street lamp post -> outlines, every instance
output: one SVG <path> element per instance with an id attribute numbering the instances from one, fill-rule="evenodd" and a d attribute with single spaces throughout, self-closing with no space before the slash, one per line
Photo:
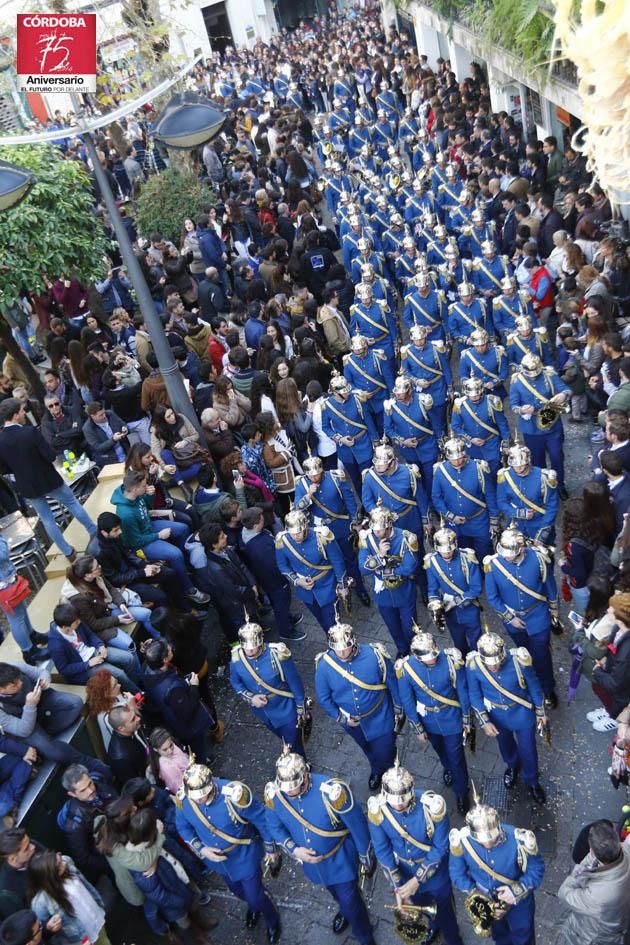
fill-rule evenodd
<path id="1" fill-rule="evenodd" d="M 0 212 L 14 208 L 27 196 L 36 181 L 35 175 L 28 169 L 0 160 Z"/>

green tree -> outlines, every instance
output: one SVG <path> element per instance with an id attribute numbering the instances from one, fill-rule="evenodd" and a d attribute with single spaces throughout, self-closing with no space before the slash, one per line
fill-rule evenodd
<path id="1" fill-rule="evenodd" d="M 61 274 L 75 275 L 86 285 L 103 272 L 102 257 L 111 246 L 98 219 L 93 214 L 94 200 L 89 175 L 81 163 L 64 159 L 60 150 L 53 145 L 39 144 L 35 145 L 3 146 L 0 140 L 0 158 L 29 169 L 34 172 L 37 181 L 26 199 L 17 207 L 2 214 L 0 224 L 2 255 L 0 262 L 0 312 L 14 303 L 24 289 L 39 291 L 44 289 L 42 274 L 47 273 L 52 280 Z M 0 341 L 19 363 L 28 377 L 34 391 L 41 396 L 43 389 L 39 376 L 17 344 L 5 319 L 0 317 Z"/>
<path id="2" fill-rule="evenodd" d="M 159 232 L 167 239 L 179 245 L 184 218 L 190 217 L 194 220 L 208 205 L 216 202 L 215 193 L 208 187 L 201 184 L 193 173 L 169 167 L 166 171 L 149 179 L 143 186 L 138 199 L 134 216 L 139 234 L 147 238 L 154 232 Z"/>

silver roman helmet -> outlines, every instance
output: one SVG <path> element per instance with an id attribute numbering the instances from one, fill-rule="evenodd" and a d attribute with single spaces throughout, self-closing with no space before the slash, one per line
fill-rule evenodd
<path id="1" fill-rule="evenodd" d="M 356 637 L 353 628 L 350 624 L 340 622 L 337 620 L 334 625 L 329 628 L 327 635 L 329 648 L 335 651 L 342 651 L 350 647 L 356 646 Z"/>
<path id="2" fill-rule="evenodd" d="M 315 476 L 320 474 L 324 470 L 322 459 L 318 456 L 309 455 L 302 463 L 303 470 L 307 476 Z"/>
<path id="3" fill-rule="evenodd" d="M 493 258 L 496 254 L 496 246 L 492 240 L 484 240 L 481 244 L 481 250 L 484 257 L 488 257 Z"/>
<path id="4" fill-rule="evenodd" d="M 502 665 L 506 657 L 506 649 L 504 640 L 499 634 L 492 632 L 486 632 L 481 635 L 478 640 L 476 649 L 482 662 L 487 666 L 497 668 Z"/>
<path id="5" fill-rule="evenodd" d="M 306 513 L 298 510 L 292 510 L 285 515 L 285 530 L 290 536 L 294 536 L 300 534 L 309 528 L 309 519 Z"/>
<path id="6" fill-rule="evenodd" d="M 515 326 L 518 332 L 524 334 L 529 334 L 533 327 L 532 318 L 528 315 L 520 315 L 515 318 Z"/>
<path id="7" fill-rule="evenodd" d="M 414 269 L 417 274 L 421 273 L 428 272 L 428 266 L 427 261 L 426 254 L 422 253 L 418 253 L 414 260 Z"/>
<path id="8" fill-rule="evenodd" d="M 442 224 L 438 224 L 434 230 L 434 235 L 436 239 L 440 242 L 446 241 L 448 234 L 447 228 Z"/>
<path id="9" fill-rule="evenodd" d="M 503 832 L 498 814 L 496 810 L 488 805 L 481 804 L 478 796 L 473 786 L 473 798 L 474 804 L 470 811 L 466 814 L 466 824 L 469 829 L 471 837 L 478 842 L 485 843 L 494 843 L 501 837 Z"/>
<path id="10" fill-rule="evenodd" d="M 400 213 L 394 213 L 391 218 L 392 225 L 396 227 L 400 227 L 404 226 L 404 219 Z"/>
<path id="11" fill-rule="evenodd" d="M 461 300 L 463 301 L 466 299 L 472 299 L 473 295 L 473 285 L 466 280 L 458 285 L 458 293 Z"/>
<path id="12" fill-rule="evenodd" d="M 423 662 L 428 662 L 432 661 L 438 657 L 440 651 L 434 636 L 430 633 L 422 631 L 415 632 L 410 643 L 410 649 L 411 653 Z"/>
<path id="13" fill-rule="evenodd" d="M 453 529 L 445 527 L 441 527 L 435 531 L 433 538 L 433 544 L 436 551 L 441 554 L 456 552 L 458 548 L 457 535 Z"/>
<path id="14" fill-rule="evenodd" d="M 366 337 L 358 333 L 356 333 L 351 339 L 351 348 L 352 352 L 362 357 L 366 355 L 369 347 L 368 340 Z"/>
<path id="15" fill-rule="evenodd" d="M 259 624 L 248 621 L 239 628 L 238 633 L 239 642 L 243 647 L 254 648 L 259 648 L 263 646 L 264 640 L 264 633 L 262 628 Z"/>
<path id="16" fill-rule="evenodd" d="M 362 280 L 363 284 L 364 283 L 370 284 L 374 279 L 375 275 L 373 265 L 370 263 L 365 263 L 360 265 Z"/>
<path id="17" fill-rule="evenodd" d="M 523 356 L 520 367 L 523 374 L 527 377 L 534 378 L 540 375 L 543 369 L 543 364 L 541 358 L 537 355 L 529 352 Z"/>
<path id="18" fill-rule="evenodd" d="M 388 202 L 386 196 L 380 193 L 376 198 L 375 202 L 378 209 L 385 212 L 388 208 Z"/>
<path id="19" fill-rule="evenodd" d="M 445 457 L 449 462 L 463 457 L 467 457 L 467 452 L 466 443 L 463 437 L 451 436 L 444 443 L 443 449 Z"/>
<path id="20" fill-rule="evenodd" d="M 480 226 L 484 224 L 485 220 L 485 214 L 482 208 L 476 208 L 471 212 L 471 217 L 472 223 L 476 226 Z"/>
<path id="21" fill-rule="evenodd" d="M 351 386 L 345 377 L 337 372 L 333 372 L 329 385 L 329 392 L 332 394 L 351 394 Z"/>
<path id="22" fill-rule="evenodd" d="M 396 460 L 395 450 L 387 441 L 386 437 L 382 437 L 384 438 L 374 450 L 373 457 L 373 464 L 378 473 L 385 473 Z"/>
<path id="23" fill-rule="evenodd" d="M 526 547 L 526 542 L 524 534 L 515 526 L 511 526 L 502 532 L 497 547 L 498 554 L 507 561 L 514 561 Z"/>
<path id="24" fill-rule="evenodd" d="M 402 397 L 406 398 L 413 390 L 413 386 L 412 382 L 408 376 L 402 373 L 397 375 L 392 391 L 395 397 Z"/>
<path id="25" fill-rule="evenodd" d="M 448 260 L 453 259 L 459 259 L 459 250 L 455 242 L 451 242 L 449 239 L 449 243 L 445 249 L 445 255 Z"/>
<path id="26" fill-rule="evenodd" d="M 507 455 L 508 466 L 512 468 L 521 468 L 530 465 L 531 461 L 531 452 L 529 448 L 523 444 L 518 444 L 509 448 Z"/>
<path id="27" fill-rule="evenodd" d="M 445 172 L 446 178 L 450 181 L 455 181 L 458 176 L 458 169 L 455 163 L 447 163 L 445 167 Z"/>
<path id="28" fill-rule="evenodd" d="M 381 795 L 385 802 L 397 806 L 408 805 L 414 797 L 414 780 L 410 772 L 400 765 L 397 757 L 394 766 L 385 771 L 382 777 L 381 790 Z"/>
<path id="29" fill-rule="evenodd" d="M 394 521 L 393 512 L 379 501 L 379 504 L 369 513 L 370 527 L 378 531 L 385 531 L 390 528 Z"/>
<path id="30" fill-rule="evenodd" d="M 414 278 L 414 285 L 419 289 L 423 289 L 427 288 L 430 284 L 430 278 L 429 274 L 427 270 L 423 269 Z"/>
<path id="31" fill-rule="evenodd" d="M 368 254 L 372 248 L 371 241 L 365 237 L 361 237 L 357 242 L 357 248 L 361 254 Z"/>
<path id="32" fill-rule="evenodd" d="M 303 783 L 308 769 L 306 761 L 302 755 L 291 751 L 288 745 L 285 745 L 282 753 L 276 762 L 276 776 L 275 780 L 277 788 L 282 792 L 290 793 L 297 790 Z"/>
<path id="33" fill-rule="evenodd" d="M 410 252 L 416 249 L 415 241 L 413 237 L 408 235 L 404 237 L 402 242 L 403 248 L 405 252 Z"/>
<path id="34" fill-rule="evenodd" d="M 182 786 L 184 795 L 194 801 L 200 800 L 204 798 L 208 795 L 213 796 L 216 792 L 216 786 L 211 769 L 207 765 L 194 763 L 189 765 L 184 773 Z"/>
<path id="35" fill-rule="evenodd" d="M 516 278 L 508 276 L 501 279 L 501 288 L 504 293 L 509 294 L 514 291 L 516 291 Z"/>
<path id="36" fill-rule="evenodd" d="M 470 346 L 477 347 L 482 347 L 489 344 L 489 334 L 484 328 L 477 328 L 469 334 L 468 342 Z"/>
<path id="37" fill-rule="evenodd" d="M 426 326 L 422 325 L 414 324 L 411 328 L 409 333 L 412 343 L 422 346 L 426 341 L 428 334 L 428 330 Z"/>
<path id="38" fill-rule="evenodd" d="M 462 380 L 462 389 L 465 395 L 475 400 L 482 396 L 484 389 L 483 383 L 481 379 L 476 377 L 472 377 Z"/>

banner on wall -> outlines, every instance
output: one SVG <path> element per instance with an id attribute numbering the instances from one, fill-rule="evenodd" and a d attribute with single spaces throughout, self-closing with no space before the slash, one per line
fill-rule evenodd
<path id="1" fill-rule="evenodd" d="M 17 15 L 17 46 L 16 69 L 19 88 L 21 92 L 96 92 L 96 13 L 61 14 L 28 13 Z"/>

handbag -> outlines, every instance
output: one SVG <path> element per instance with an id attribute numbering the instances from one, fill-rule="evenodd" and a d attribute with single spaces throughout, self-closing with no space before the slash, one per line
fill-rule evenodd
<path id="1" fill-rule="evenodd" d="M 28 580 L 19 574 L 12 584 L 0 590 L 0 606 L 3 612 L 13 615 L 15 607 L 24 602 L 29 596 L 31 589 Z"/>
<path id="2" fill-rule="evenodd" d="M 210 458 L 208 452 L 202 448 L 199 444 L 193 441 L 189 441 L 182 447 L 172 447 L 171 451 L 177 466 L 183 470 L 199 462 L 210 463 Z"/>
<path id="3" fill-rule="evenodd" d="M 124 601 L 127 606 L 142 606 L 142 601 L 140 597 L 137 592 L 130 588 L 124 588 L 121 592 Z"/>

